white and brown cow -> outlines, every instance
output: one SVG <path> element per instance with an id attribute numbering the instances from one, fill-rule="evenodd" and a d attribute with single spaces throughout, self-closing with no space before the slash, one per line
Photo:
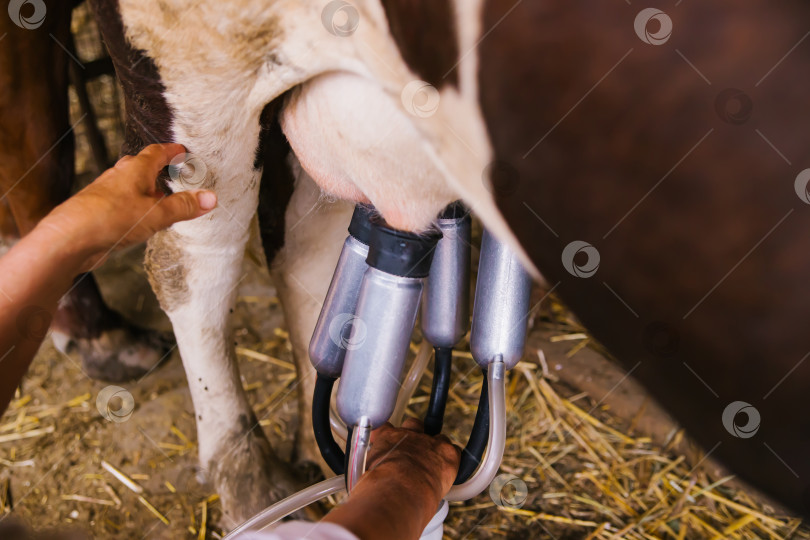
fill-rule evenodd
<path id="1" fill-rule="evenodd" d="M 131 154 L 152 141 L 180 140 L 208 171 L 194 186 L 215 189 L 220 206 L 207 218 L 176 226 L 150 240 L 145 262 L 153 288 L 172 321 L 197 414 L 200 459 L 222 497 L 226 511 L 233 519 L 245 518 L 290 487 L 241 390 L 228 323 L 245 247 L 261 193 L 260 224 L 289 324 L 299 366 L 299 390 L 309 397 L 315 380 L 305 352 L 345 231 L 351 204 L 330 205 L 304 216 L 321 192 L 350 201 L 370 201 L 394 227 L 416 231 L 426 229 L 444 206 L 460 197 L 474 202 L 475 210 L 496 233 L 513 238 L 481 177 L 492 156 L 478 102 L 476 53 L 461 60 L 456 51 L 472 49 L 480 33 L 480 5 L 425 4 L 265 1 L 203 2 L 99 2 L 93 5 L 127 97 L 129 134 L 124 151 Z M 421 79 L 426 77 L 407 64 L 400 48 L 414 38 L 408 20 L 418 18 L 433 35 L 440 64 L 429 73 L 440 93 Z M 283 249 L 275 256 L 271 236 L 278 236 L 292 172 L 298 179 L 286 219 L 287 233 Z M 193 187 L 169 180 L 171 190 Z M 393 36 L 395 19 L 406 31 Z M 321 189 L 307 191 L 310 176 Z"/>
<path id="2" fill-rule="evenodd" d="M 670 2 L 553 3 L 530 0 L 159 0 L 95 0 L 93 4 L 127 96 L 128 138 L 124 151 L 131 154 L 150 142 L 179 141 L 206 166 L 207 174 L 194 187 L 170 181 L 170 190 L 205 186 L 217 191 L 221 206 L 202 219 L 176 225 L 150 241 L 146 262 L 152 284 L 173 323 L 197 413 L 200 454 L 232 520 L 245 517 L 277 496 L 283 481 L 240 386 L 227 324 L 250 224 L 258 206 L 260 227 L 289 321 L 303 389 L 311 392 L 311 373 L 306 373 L 306 345 L 344 232 L 348 204 L 307 212 L 322 192 L 351 201 L 370 201 L 393 226 L 416 232 L 427 228 L 440 209 L 458 197 L 470 204 L 486 226 L 520 252 L 529 267 L 540 270 L 588 327 L 704 445 L 743 475 L 796 510 L 810 511 L 810 427 L 800 409 L 810 381 L 809 286 L 810 202 L 808 77 L 810 5 L 794 0 L 775 6 L 764 1 Z M 742 427 L 738 411 L 748 411 Z"/>

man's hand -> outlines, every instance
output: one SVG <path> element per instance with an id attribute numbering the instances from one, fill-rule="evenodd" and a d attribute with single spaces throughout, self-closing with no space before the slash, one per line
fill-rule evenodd
<path id="1" fill-rule="evenodd" d="M 0 414 L 5 409 L 41 342 L 42 336 L 26 330 L 27 319 L 20 317 L 23 311 L 32 307 L 42 317 L 52 317 L 59 299 L 66 293 L 77 274 L 93 269 L 110 253 L 116 249 L 144 241 L 155 232 L 176 222 L 201 216 L 216 206 L 216 195 L 210 191 L 187 192 L 164 196 L 156 191 L 155 181 L 159 172 L 175 156 L 186 150 L 179 144 L 150 145 L 136 156 L 126 157 L 80 192 L 57 207 L 0 259 L 0 272 L 4 289 L 12 294 L 0 294 L 0 351 L 3 375 L 0 379 Z"/>
<path id="2" fill-rule="evenodd" d="M 383 472 L 389 479 L 414 484 L 414 489 L 425 490 L 438 501 L 450 490 L 457 474 L 462 449 L 455 445 L 444 435 L 431 436 L 424 434 L 424 427 L 419 420 L 408 418 L 403 423 L 401 428 L 396 428 L 387 423 L 372 432 L 367 468 L 369 471 L 379 469 L 378 473 Z"/>
<path id="3" fill-rule="evenodd" d="M 442 435 L 434 437 L 424 434 L 422 424 L 417 420 L 407 419 L 400 429 L 387 424 L 372 432 L 368 471 L 360 479 L 344 504 L 340 505 L 327 515 L 323 521 L 340 524 L 363 540 L 381 538 L 394 540 L 403 539 L 417 539 L 438 509 L 441 500 L 451 488 L 459 465 L 461 450 Z"/>
<path id="4" fill-rule="evenodd" d="M 156 232 L 170 226 L 176 222 L 201 217 L 216 206 L 216 196 L 212 191 L 200 190 L 180 192 L 167 196 L 156 189 L 156 178 L 161 169 L 169 164 L 173 157 L 186 151 L 181 144 L 151 144 L 135 156 L 125 156 L 88 186 L 53 210 L 40 224 L 62 235 L 65 242 L 70 242 L 74 249 L 85 257 L 84 271 L 100 264 L 110 252 L 145 241 Z"/>

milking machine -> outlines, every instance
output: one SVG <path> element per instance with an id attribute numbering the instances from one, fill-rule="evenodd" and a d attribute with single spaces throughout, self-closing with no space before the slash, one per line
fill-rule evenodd
<path id="1" fill-rule="evenodd" d="M 419 235 L 392 229 L 369 206 L 357 206 L 308 350 L 317 375 L 313 404 L 313 427 L 317 443 L 326 463 L 338 475 L 297 493 L 259 513 L 232 532 L 229 539 L 242 532 L 259 530 L 323 497 L 347 488 L 350 493 L 364 472 L 371 431 L 399 415 L 412 390 L 401 390 L 404 381 L 419 380 L 431 346 L 435 354 L 433 384 L 424 423 L 427 434 L 441 433 L 449 387 L 453 350 L 466 334 L 469 321 L 470 236 L 471 221 L 468 211 L 459 201 L 448 206 L 438 218 L 435 229 Z M 440 538 L 448 501 L 468 500 L 488 488 L 501 464 L 505 441 L 505 371 L 519 363 L 525 343 L 531 279 L 513 252 L 486 230 L 482 240 L 470 338 L 471 354 L 485 376 L 475 417 L 454 485 L 423 534 L 423 538 Z M 405 362 L 420 305 L 423 348 L 405 377 Z M 330 406 L 334 384 L 339 379 L 335 412 Z M 333 430 L 346 440 L 346 450 L 334 439 Z"/>
<path id="2" fill-rule="evenodd" d="M 467 334 L 470 319 L 469 300 L 471 220 L 468 211 L 460 202 L 449 205 L 437 219 L 437 226 L 442 235 L 435 252 L 431 271 L 426 281 L 421 313 L 421 328 L 423 337 L 434 347 L 434 374 L 428 410 L 424 420 L 425 433 L 435 435 L 441 432 L 450 379 L 453 347 Z"/>

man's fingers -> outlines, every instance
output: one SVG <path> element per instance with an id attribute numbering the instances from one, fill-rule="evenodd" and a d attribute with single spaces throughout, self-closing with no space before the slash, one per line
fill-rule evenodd
<path id="1" fill-rule="evenodd" d="M 370 443 L 374 443 L 378 438 L 381 433 L 384 437 L 385 432 L 386 433 L 390 430 L 395 429 L 393 425 L 389 422 L 385 422 L 385 423 L 372 431 L 370 435 Z"/>
<path id="2" fill-rule="evenodd" d="M 158 203 L 161 211 L 161 219 L 160 228 L 166 228 L 177 222 L 196 218 L 207 213 L 217 205 L 217 198 L 214 192 L 206 190 L 196 190 L 194 191 L 186 191 L 173 194 L 164 198 Z"/>
<path id="3" fill-rule="evenodd" d="M 445 450 L 455 461 L 459 460 L 461 456 L 463 451 L 461 447 L 455 444 L 448 438 L 441 435 L 438 437 L 443 437 L 443 442 L 445 443 L 443 446 Z"/>
<path id="4" fill-rule="evenodd" d="M 153 144 L 146 147 L 135 157 L 141 161 L 146 168 L 145 172 L 146 176 L 139 177 L 145 187 L 150 187 L 154 185 L 154 181 L 161 169 L 169 164 L 174 157 L 187 151 L 183 145 L 174 143 L 166 143 L 164 144 Z"/>
<path id="5" fill-rule="evenodd" d="M 424 427 L 422 421 L 415 418 L 408 418 L 404 420 L 401 426 L 403 430 L 404 429 L 421 433 L 424 433 Z"/>
<path id="6" fill-rule="evenodd" d="M 443 434 L 439 433 L 441 434 L 436 435 L 435 438 L 437 440 L 450 445 L 454 445 L 451 440 L 447 435 Z"/>
<path id="7" fill-rule="evenodd" d="M 200 209 L 205 213 L 211 210 L 217 206 L 217 198 L 216 194 L 212 191 L 206 190 L 198 190 L 194 193 L 196 198 Z"/>

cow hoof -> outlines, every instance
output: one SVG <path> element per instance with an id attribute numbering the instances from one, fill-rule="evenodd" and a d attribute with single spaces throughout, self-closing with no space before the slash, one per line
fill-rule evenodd
<path id="1" fill-rule="evenodd" d="M 75 353 L 81 358 L 83 372 L 93 379 L 109 382 L 123 382 L 139 379 L 151 371 L 168 358 L 172 350 L 176 347 L 173 334 L 169 332 L 161 332 L 137 327 L 133 324 L 105 331 L 97 338 L 69 338 L 54 331 L 53 338 L 55 346 L 65 354 Z"/>
<path id="2" fill-rule="evenodd" d="M 309 485 L 298 477 L 293 467 L 279 459 L 272 450 L 260 427 L 256 427 L 246 435 L 231 438 L 231 444 L 223 446 L 217 456 L 208 462 L 207 470 L 210 480 L 220 497 L 223 510 L 222 525 L 227 529 L 231 529 L 269 506 Z M 293 517 L 312 521 L 320 519 L 323 514 L 317 506 L 313 506 L 296 513 Z"/>
<path id="3" fill-rule="evenodd" d="M 333 474 L 330 468 L 326 463 L 322 456 L 312 433 L 311 422 L 306 425 L 310 428 L 307 430 L 299 429 L 295 442 L 292 459 L 296 467 L 300 472 L 299 476 L 306 481 L 318 475 L 322 479 Z"/>
<path id="4" fill-rule="evenodd" d="M 311 485 L 326 479 L 325 475 L 320 464 L 312 461 L 297 461 L 293 466 L 296 477 L 302 480 L 305 485 Z"/>

